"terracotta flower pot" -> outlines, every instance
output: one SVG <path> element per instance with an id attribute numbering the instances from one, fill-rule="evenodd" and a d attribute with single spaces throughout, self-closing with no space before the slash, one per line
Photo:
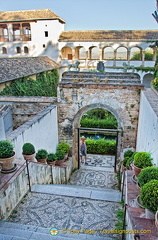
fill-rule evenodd
<path id="1" fill-rule="evenodd" d="M 47 163 L 46 159 L 47 161 L 46 157 L 45 159 L 39 159 L 36 161 L 42 163 L 47 164 Z"/>
<path id="2" fill-rule="evenodd" d="M 155 215 L 155 223 L 157 230 L 158 228 L 158 210 Z"/>
<path id="3" fill-rule="evenodd" d="M 141 204 L 140 200 L 140 196 L 139 194 L 136 198 L 136 205 L 137 207 L 145 209 Z"/>
<path id="4" fill-rule="evenodd" d="M 146 218 L 151 219 L 155 219 L 155 214 L 154 213 L 147 209 L 145 209 L 145 214 Z"/>
<path id="5" fill-rule="evenodd" d="M 2 168 L 1 171 L 3 173 L 8 173 L 12 172 L 16 170 L 16 166 L 13 162 L 14 160 L 15 152 L 14 155 L 12 157 L 8 158 L 0 158 L 0 164 Z"/>
<path id="6" fill-rule="evenodd" d="M 35 153 L 31 155 L 27 155 L 23 154 L 24 159 L 26 160 L 35 162 L 35 157 L 34 159 Z"/>
<path id="7" fill-rule="evenodd" d="M 133 169 L 135 173 L 136 178 L 139 174 L 141 172 L 142 168 L 140 168 L 136 167 L 133 163 Z"/>
<path id="8" fill-rule="evenodd" d="M 65 160 L 65 158 L 61 160 L 56 160 L 56 166 L 62 166 Z"/>
<path id="9" fill-rule="evenodd" d="M 47 162 L 49 166 L 50 165 L 56 165 L 56 161 L 58 160 L 56 160 L 52 162 Z"/>

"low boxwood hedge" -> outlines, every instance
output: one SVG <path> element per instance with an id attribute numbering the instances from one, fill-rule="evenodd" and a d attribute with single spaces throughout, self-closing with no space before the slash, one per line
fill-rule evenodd
<path id="1" fill-rule="evenodd" d="M 96 140 L 92 139 L 87 139 L 86 142 L 87 148 L 87 152 L 93 154 L 100 154 L 115 155 L 116 149 L 116 141 L 114 140 L 106 140 L 103 138 L 101 139 Z"/>

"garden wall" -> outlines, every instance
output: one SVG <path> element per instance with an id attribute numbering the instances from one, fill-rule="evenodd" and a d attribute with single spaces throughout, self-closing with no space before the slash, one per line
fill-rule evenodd
<path id="1" fill-rule="evenodd" d="M 29 190 L 28 179 L 26 164 L 19 168 L 15 173 L 12 173 L 12 176 L 8 182 L 4 183 L 0 182 L 0 203 L 1 201 L 0 210 L 0 219 L 2 220 L 6 220 L 14 209 Z M 63 168 L 63 167 L 52 166 L 44 164 L 30 162 L 28 166 L 30 179 L 31 187 L 35 184 L 51 184 L 49 183 L 58 184 L 67 183 L 70 177 L 72 170 L 73 166 L 72 159 L 70 159 L 66 164 L 67 166 Z"/>
<path id="2" fill-rule="evenodd" d="M 57 107 L 54 105 L 50 105 L 47 107 L 38 114 L 9 134 L 7 137 L 8 140 L 12 141 L 15 147 L 16 156 L 16 159 L 22 158 L 22 147 L 24 143 L 28 142 L 32 143 L 35 147 L 35 150 L 42 149 L 40 148 L 45 149 L 49 152 L 54 152 L 56 151 L 56 147 L 58 143 L 58 137 L 57 116 Z"/>
<path id="3" fill-rule="evenodd" d="M 141 95 L 140 106 L 140 110 L 138 128 L 137 142 L 136 151 L 143 151 L 151 153 L 152 158 L 153 157 L 154 162 L 158 167 L 158 96 L 153 89 L 147 89 L 144 91 L 142 91 Z"/>

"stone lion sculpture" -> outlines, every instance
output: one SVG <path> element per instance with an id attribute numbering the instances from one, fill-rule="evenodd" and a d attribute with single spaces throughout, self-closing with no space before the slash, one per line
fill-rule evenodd
<path id="1" fill-rule="evenodd" d="M 80 71 L 79 65 L 80 63 L 81 62 L 77 61 L 73 64 L 68 64 L 68 66 L 69 72 L 71 68 L 75 68 L 76 71 Z"/>

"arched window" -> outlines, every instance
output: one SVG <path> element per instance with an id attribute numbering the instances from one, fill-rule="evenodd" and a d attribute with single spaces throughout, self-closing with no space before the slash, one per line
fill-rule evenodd
<path id="1" fill-rule="evenodd" d="M 107 60 L 106 59 L 108 60 L 113 59 L 114 59 L 114 51 L 112 47 L 105 47 L 103 51 L 103 59 Z"/>
<path id="2" fill-rule="evenodd" d="M 119 47 L 116 52 L 116 59 L 119 60 L 127 60 L 127 49 L 124 47 Z"/>
<path id="3" fill-rule="evenodd" d="M 65 59 L 72 60 L 72 49 L 69 47 L 63 47 L 61 51 L 62 57 L 62 59 Z"/>
<path id="4" fill-rule="evenodd" d="M 24 49 L 24 53 L 29 53 L 28 47 L 25 46 Z"/>
<path id="5" fill-rule="evenodd" d="M 151 86 L 151 82 L 154 78 L 153 74 L 147 74 L 145 75 L 144 75 L 143 79 L 143 83 L 145 87 L 146 88 L 150 88 Z"/>
<path id="6" fill-rule="evenodd" d="M 89 48 L 90 54 L 90 59 L 92 60 L 95 59 L 93 60 L 98 59 L 100 58 L 99 49 L 98 47 L 91 47 Z"/>
<path id="7" fill-rule="evenodd" d="M 18 54 L 21 53 L 21 48 L 20 47 L 16 47 L 16 50 Z"/>
<path id="8" fill-rule="evenodd" d="M 148 47 L 145 49 L 145 59 L 144 60 L 148 61 L 152 61 L 154 56 L 153 49 L 154 48 Z"/>
<path id="9" fill-rule="evenodd" d="M 78 46 L 80 47 L 76 47 L 75 50 L 75 58 L 81 60 L 85 60 L 86 58 L 86 52 L 85 48 L 81 46 L 82 47 Z"/>
<path id="10" fill-rule="evenodd" d="M 130 60 L 133 60 L 131 61 L 136 60 L 138 60 L 136 61 L 142 60 L 142 52 L 140 48 L 136 47 L 132 47 L 130 53 Z"/>
<path id="11" fill-rule="evenodd" d="M 2 54 L 7 54 L 7 50 L 6 47 L 2 47 Z"/>

